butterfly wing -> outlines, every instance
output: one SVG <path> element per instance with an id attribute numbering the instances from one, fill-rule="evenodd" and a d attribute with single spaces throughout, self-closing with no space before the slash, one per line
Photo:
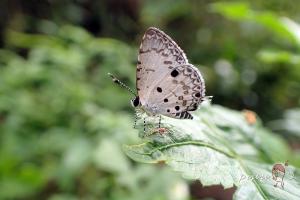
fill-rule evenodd
<path id="1" fill-rule="evenodd" d="M 176 67 L 159 79 L 157 84 L 155 84 L 155 88 L 150 92 L 149 99 L 147 99 L 147 104 L 150 108 L 154 108 L 160 114 L 175 118 L 187 118 L 191 119 L 193 117 L 186 111 L 192 111 L 196 110 L 199 105 L 203 100 L 205 96 L 205 84 L 200 72 L 197 68 L 190 64 L 184 64 Z"/>
<path id="2" fill-rule="evenodd" d="M 163 32 L 156 28 L 150 27 L 145 33 L 142 40 L 139 51 L 137 69 L 137 76 L 136 85 L 139 97 L 142 105 L 145 105 L 146 101 L 147 103 L 151 92 L 157 83 L 162 77 L 166 77 L 172 70 L 176 66 L 189 63 L 184 53 L 176 43 L 167 35 Z"/>

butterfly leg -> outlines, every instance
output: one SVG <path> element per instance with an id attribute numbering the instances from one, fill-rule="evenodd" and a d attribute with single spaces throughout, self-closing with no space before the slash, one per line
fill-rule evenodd
<path id="1" fill-rule="evenodd" d="M 159 115 L 159 119 L 158 128 L 161 128 L 161 115 Z"/>
<path id="2" fill-rule="evenodd" d="M 156 132 L 160 134 L 160 135 L 166 139 L 166 141 L 170 140 L 172 142 L 170 143 L 175 143 L 175 141 L 173 140 L 171 135 L 165 133 L 168 133 L 168 129 L 163 127 L 161 127 L 161 115 L 159 115 L 159 119 L 158 128 L 157 128 L 153 131 Z"/>
<path id="3" fill-rule="evenodd" d="M 159 119 L 158 128 L 154 130 L 160 134 L 165 134 L 163 133 L 167 132 L 167 128 L 162 128 L 161 125 L 161 115 L 159 115 Z"/>
<path id="4" fill-rule="evenodd" d="M 137 121 L 138 117 L 137 112 L 135 112 L 135 118 L 133 128 L 136 128 Z"/>
<path id="5" fill-rule="evenodd" d="M 144 136 L 146 133 L 146 121 L 144 117 L 143 119 L 143 128 Z"/>

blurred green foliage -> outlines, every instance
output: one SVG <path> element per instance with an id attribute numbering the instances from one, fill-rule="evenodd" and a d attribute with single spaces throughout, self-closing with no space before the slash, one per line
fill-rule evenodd
<path id="1" fill-rule="evenodd" d="M 1 178 L 0 187 L 0 199 L 29 197 L 38 199 L 42 197 L 54 199 L 73 199 L 77 197 L 88 199 L 100 198 L 115 199 L 141 199 L 143 195 L 148 194 L 150 200 L 155 197 L 153 190 L 158 192 L 157 196 L 167 196 L 170 192 L 180 181 L 176 175 L 172 175 L 164 169 L 158 169 L 154 167 L 132 164 L 121 150 L 121 143 L 131 143 L 137 140 L 137 136 L 132 128 L 133 117 L 125 112 L 113 112 L 129 101 L 127 94 L 118 92 L 109 79 L 107 72 L 115 72 L 129 77 L 135 72 L 131 61 L 134 55 L 128 45 L 116 40 L 103 38 L 96 39 L 82 29 L 70 26 L 62 26 L 55 35 L 31 35 L 14 32 L 8 32 L 7 43 L 15 47 L 29 49 L 28 54 L 25 58 L 7 50 L 1 50 L 0 85 L 1 134 L 0 169 Z M 157 180 L 152 174 L 161 174 L 161 179 Z M 171 180 L 174 185 L 168 185 Z"/>
<path id="2" fill-rule="evenodd" d="M 137 132 L 132 128 L 134 115 L 129 103 L 130 94 L 114 86 L 107 76 L 107 72 L 113 73 L 134 88 L 135 82 L 135 64 L 137 57 L 137 50 L 142 34 L 148 26 L 155 26 L 165 31 L 184 49 L 191 63 L 196 64 L 204 75 L 209 95 L 214 95 L 213 102 L 235 109 L 252 109 L 260 115 L 264 123 L 284 136 L 288 135 L 294 146 L 299 148 L 299 106 L 300 102 L 299 33 L 299 2 L 289 1 L 245 1 L 246 3 L 213 3 L 213 1 L 180 0 L 152 1 L 74 1 L 67 0 L 42 2 L 28 1 L 1 2 L 0 37 L 0 124 L 0 199 L 187 199 L 189 195 L 188 183 L 182 180 L 178 174 L 160 166 L 151 166 L 134 163 L 126 157 L 121 148 L 121 144 L 132 144 L 138 141 Z"/>

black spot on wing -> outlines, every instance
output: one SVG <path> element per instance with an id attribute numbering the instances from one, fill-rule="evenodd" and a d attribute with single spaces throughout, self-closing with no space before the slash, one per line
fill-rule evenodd
<path id="1" fill-rule="evenodd" d="M 179 74 L 179 72 L 175 69 L 171 72 L 171 76 L 174 77 L 178 76 Z"/>

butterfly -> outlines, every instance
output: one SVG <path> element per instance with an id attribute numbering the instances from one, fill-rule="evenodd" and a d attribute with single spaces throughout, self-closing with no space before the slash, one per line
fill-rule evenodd
<path id="1" fill-rule="evenodd" d="M 150 27 L 146 31 L 142 39 L 138 55 L 136 73 L 136 83 L 137 95 L 127 86 L 110 74 L 113 79 L 113 81 L 127 88 L 130 92 L 134 94 L 135 98 L 131 100 L 133 106 L 145 112 L 151 116 L 161 116 L 162 115 L 178 119 L 194 119 L 190 112 L 191 111 L 195 111 L 204 99 L 205 95 L 205 85 L 204 80 L 200 72 L 196 67 L 189 63 L 184 51 L 174 42 L 174 40 L 158 28 Z"/>

